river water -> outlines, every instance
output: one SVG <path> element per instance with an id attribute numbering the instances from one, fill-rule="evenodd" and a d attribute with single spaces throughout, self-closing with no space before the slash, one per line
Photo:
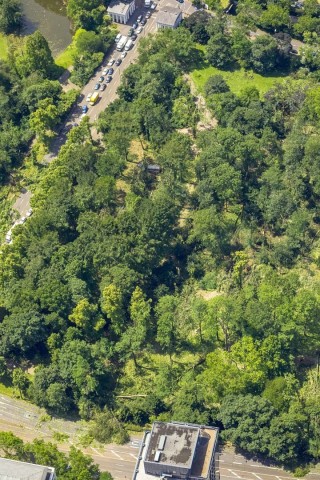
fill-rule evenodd
<path id="1" fill-rule="evenodd" d="M 30 34 L 39 29 L 49 43 L 51 49 L 54 56 L 58 54 L 70 44 L 71 40 L 70 22 L 66 15 L 66 9 L 63 0 L 22 0 L 22 4 L 24 16 L 24 23 L 23 34 Z"/>

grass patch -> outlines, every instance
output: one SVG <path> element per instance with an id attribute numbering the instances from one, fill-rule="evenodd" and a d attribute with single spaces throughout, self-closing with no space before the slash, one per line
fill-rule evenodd
<path id="1" fill-rule="evenodd" d="M 55 62 L 57 65 L 66 69 L 73 65 L 73 60 L 74 56 L 76 53 L 76 48 L 74 42 L 73 42 L 62 52 L 56 57 Z"/>
<path id="2" fill-rule="evenodd" d="M 190 75 L 198 90 L 202 92 L 205 84 L 209 77 L 214 75 L 219 74 L 225 79 L 230 88 L 233 93 L 237 94 L 246 87 L 256 87 L 259 91 L 261 95 L 267 92 L 275 83 L 284 81 L 288 77 L 285 75 L 277 74 L 265 76 L 242 69 L 231 71 L 221 70 L 212 66 L 207 66 L 204 68 L 193 70 Z"/>
<path id="3" fill-rule="evenodd" d="M 14 388 L 11 386 L 3 384 L 5 383 L 0 383 L 0 394 L 6 395 L 10 397 L 15 398 L 16 397 L 15 393 L 16 393 Z"/>
<path id="4" fill-rule="evenodd" d="M 0 34 L 0 59 L 2 60 L 6 60 L 7 56 L 8 48 L 7 39 L 5 35 L 1 33 Z"/>

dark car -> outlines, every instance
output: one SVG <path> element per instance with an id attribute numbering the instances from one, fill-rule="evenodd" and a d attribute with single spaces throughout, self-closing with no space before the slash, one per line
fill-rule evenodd
<path id="1" fill-rule="evenodd" d="M 128 32 L 128 37 L 131 37 L 134 32 L 134 28 L 130 28 Z"/>
<path id="2" fill-rule="evenodd" d="M 113 68 L 109 68 L 107 72 L 107 75 L 111 76 L 112 74 L 113 76 L 114 70 Z"/>
<path id="3" fill-rule="evenodd" d="M 115 65 L 118 66 L 122 63 L 122 59 L 120 58 L 119 58 L 115 61 Z"/>
<path id="4" fill-rule="evenodd" d="M 138 23 L 136 22 L 135 21 L 132 27 L 134 29 L 136 29 L 138 27 Z"/>
<path id="5" fill-rule="evenodd" d="M 101 91 L 104 91 L 106 89 L 106 85 L 104 84 L 102 84 L 101 87 Z"/>
<path id="6" fill-rule="evenodd" d="M 137 34 L 134 33 L 131 37 L 131 40 L 134 41 L 137 39 Z"/>
<path id="7" fill-rule="evenodd" d="M 99 81 L 101 84 L 104 80 L 104 76 L 100 76 L 99 79 Z"/>
<path id="8" fill-rule="evenodd" d="M 108 75 L 110 76 L 107 76 L 106 81 L 106 83 L 110 83 L 112 80 L 112 76 Z"/>
<path id="9" fill-rule="evenodd" d="M 83 105 L 82 108 L 82 113 L 87 113 L 88 109 L 88 106 L 87 105 Z"/>
<path id="10" fill-rule="evenodd" d="M 145 16 L 146 19 L 149 19 L 151 16 L 151 11 L 148 11 Z"/>
<path id="11" fill-rule="evenodd" d="M 137 22 L 140 23 L 143 17 L 142 15 L 139 15 L 137 19 Z"/>
<path id="12" fill-rule="evenodd" d="M 141 25 L 145 25 L 147 22 L 146 18 L 142 18 L 142 20 L 140 22 Z"/>
<path id="13" fill-rule="evenodd" d="M 100 88 L 100 83 L 97 83 L 94 88 L 94 90 L 99 90 Z"/>

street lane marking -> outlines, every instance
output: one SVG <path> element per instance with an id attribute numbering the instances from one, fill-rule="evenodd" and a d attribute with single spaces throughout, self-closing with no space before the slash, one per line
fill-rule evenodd
<path id="1" fill-rule="evenodd" d="M 274 469 L 279 470 L 279 468 L 275 467 L 271 467 L 263 465 L 251 464 L 248 465 L 256 468 L 263 468 Z"/>
<path id="2" fill-rule="evenodd" d="M 89 447 L 100 456 L 104 458 L 105 458 L 98 450 L 92 447 Z"/>
<path id="3" fill-rule="evenodd" d="M 257 473 L 252 472 L 255 477 L 259 480 L 264 480 L 256 474 Z"/>
<path id="4" fill-rule="evenodd" d="M 230 469 L 228 469 L 228 471 L 238 478 L 241 478 L 239 475 Z"/>
<path id="5" fill-rule="evenodd" d="M 231 462 L 234 464 L 241 464 L 242 465 L 244 463 L 240 462 Z"/>
<path id="6" fill-rule="evenodd" d="M 253 472 L 247 471 L 238 470 L 234 469 L 235 470 L 227 469 L 228 471 L 232 471 L 232 473 L 238 472 L 242 473 L 246 473 L 253 474 Z M 260 475 L 275 477 L 276 477 L 276 475 L 272 475 L 267 473 L 261 472 Z M 281 479 L 288 479 L 293 480 L 293 477 L 285 476 L 281 476 Z"/>
<path id="7" fill-rule="evenodd" d="M 114 451 L 112 450 L 110 450 L 112 453 L 120 459 L 123 460 L 123 458 Z"/>
<path id="8" fill-rule="evenodd" d="M 137 460 L 138 458 L 138 457 L 131 453 L 129 455 L 131 456 Z"/>

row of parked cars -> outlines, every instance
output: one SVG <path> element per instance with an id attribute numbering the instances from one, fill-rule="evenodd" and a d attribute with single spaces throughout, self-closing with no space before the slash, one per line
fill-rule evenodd
<path id="1" fill-rule="evenodd" d="M 111 58 L 108 63 L 106 67 L 103 69 L 102 74 L 95 85 L 94 90 L 103 92 L 106 88 L 106 85 L 111 82 L 113 77 L 114 71 L 113 67 L 117 67 L 121 65 L 122 61 L 126 56 L 129 50 L 124 50 L 121 54 L 117 59 Z M 148 11 L 144 17 L 141 14 L 137 19 L 137 20 L 129 30 L 127 35 L 133 43 L 136 39 L 138 34 L 142 32 L 143 28 L 147 21 L 147 19 L 151 17 L 152 13 L 151 11 Z M 92 99 L 93 93 L 89 92 L 86 98 L 86 101 L 91 103 Z M 82 108 L 82 113 L 86 114 L 88 110 L 88 106 L 85 104 Z M 115 43 L 118 43 L 123 36 L 119 33 L 115 39 Z M 153 4 L 155 9 L 155 4 Z"/>
<path id="2" fill-rule="evenodd" d="M 12 242 L 12 231 L 17 225 L 21 225 L 24 224 L 28 217 L 30 217 L 32 214 L 33 212 L 31 207 L 26 213 L 26 215 L 21 217 L 21 218 L 14 223 L 11 228 L 7 233 L 5 239 L 6 243 L 11 244 Z"/>

